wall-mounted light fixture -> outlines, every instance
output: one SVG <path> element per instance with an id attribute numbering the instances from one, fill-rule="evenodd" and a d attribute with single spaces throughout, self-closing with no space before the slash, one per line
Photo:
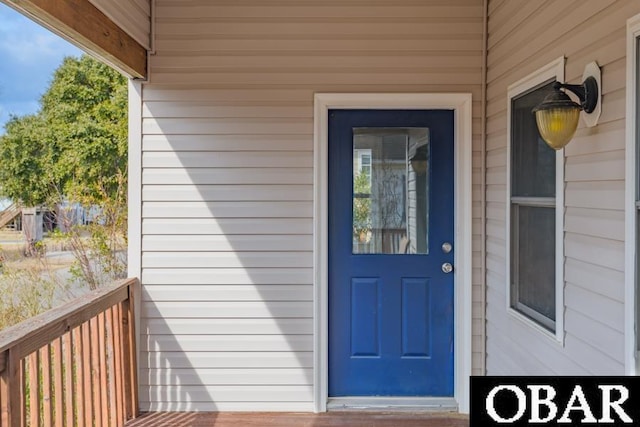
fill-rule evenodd
<path id="1" fill-rule="evenodd" d="M 600 69 L 595 61 L 586 65 L 583 77 L 583 83 L 579 85 L 573 85 L 556 82 L 553 86 L 553 92 L 544 99 L 542 103 L 533 109 L 540 134 L 547 144 L 555 150 L 559 150 L 568 144 L 573 137 L 577 128 L 581 110 L 585 112 L 584 119 L 587 126 L 592 127 L 596 125 L 601 112 L 601 74 Z M 576 95 L 581 103 L 574 102 L 561 88 Z"/>
<path id="2" fill-rule="evenodd" d="M 427 169 L 428 163 L 428 145 L 422 145 L 416 149 L 415 153 L 410 159 L 410 163 L 412 168 L 416 174 L 421 175 L 425 173 Z"/>

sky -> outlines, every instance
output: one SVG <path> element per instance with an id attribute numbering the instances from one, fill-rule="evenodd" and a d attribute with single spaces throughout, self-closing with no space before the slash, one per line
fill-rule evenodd
<path id="1" fill-rule="evenodd" d="M 55 70 L 61 63 L 65 56 L 80 56 L 82 52 L 70 43 L 15 11 L 4 4 L 0 2 L 0 135 L 4 133 L 4 125 L 12 115 L 20 116 L 37 112 L 41 95 L 46 91 Z"/>

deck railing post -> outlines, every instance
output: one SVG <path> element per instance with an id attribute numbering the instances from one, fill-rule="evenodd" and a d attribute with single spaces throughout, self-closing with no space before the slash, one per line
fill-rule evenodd
<path id="1" fill-rule="evenodd" d="M 128 314 L 129 335 L 130 345 L 130 359 L 129 363 L 132 381 L 131 382 L 131 395 L 133 418 L 135 418 L 139 415 L 138 394 L 138 380 L 137 375 L 138 371 L 137 356 L 137 345 L 136 347 L 137 338 L 135 324 L 135 289 L 137 281 L 130 285 L 129 284 Z"/>
<path id="2" fill-rule="evenodd" d="M 2 370 L 0 373 L 0 404 L 1 408 L 0 421 L 0 425 L 10 427 L 21 427 L 23 424 L 23 407 L 22 374 L 22 367 L 21 360 L 12 349 L 8 349 L 3 354 Z"/>
<path id="3" fill-rule="evenodd" d="M 128 286 L 129 298 L 122 302 L 123 342 L 123 362 L 125 397 L 125 415 L 127 420 L 137 417 L 138 413 L 137 367 L 136 356 L 136 341 L 135 328 L 134 305 L 134 290 L 132 286 Z"/>

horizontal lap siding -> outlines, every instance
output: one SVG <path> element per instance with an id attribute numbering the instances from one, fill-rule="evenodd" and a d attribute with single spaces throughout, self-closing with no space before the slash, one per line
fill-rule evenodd
<path id="1" fill-rule="evenodd" d="M 624 324 L 623 309 L 624 287 L 624 168 L 626 19 L 640 12 L 640 4 L 636 2 L 594 0 L 568 3 L 562 0 L 539 1 L 490 1 L 488 70 L 487 167 L 487 374 L 545 374 L 556 375 L 579 374 L 624 374 Z M 602 68 L 603 107 L 597 128 L 588 129 L 581 123 L 576 136 L 565 150 L 564 264 L 565 268 L 564 299 L 565 342 L 563 347 L 506 312 L 507 279 L 505 273 L 508 247 L 505 228 L 506 204 L 507 86 L 562 55 L 566 56 L 566 81 L 579 84 L 585 64 L 596 60 Z"/>
<path id="2" fill-rule="evenodd" d="M 144 410 L 313 410 L 313 101 L 315 92 L 472 92 L 474 103 L 474 171 L 481 171 L 480 135 L 482 42 L 482 2 L 478 0 L 430 1 L 307 1 L 303 2 L 246 0 L 185 1 L 157 0 L 156 54 L 150 58 L 150 81 L 143 86 L 142 193 L 142 283 L 141 403 Z M 482 324 L 478 319 L 474 327 L 474 370 L 482 369 Z M 475 272 L 474 295 L 480 299 L 482 274 Z M 481 243 L 474 246 L 479 269 Z M 482 318 L 481 307 L 475 306 L 474 318 Z M 475 216 L 481 218 L 481 210 L 475 205 Z M 479 240 L 480 225 L 473 231 Z"/>
<path id="3" fill-rule="evenodd" d="M 95 6 L 119 26 L 141 45 L 148 49 L 150 48 L 151 16 L 151 0 L 88 0 Z"/>

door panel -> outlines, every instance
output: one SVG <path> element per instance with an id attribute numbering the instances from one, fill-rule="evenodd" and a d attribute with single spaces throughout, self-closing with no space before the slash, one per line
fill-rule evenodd
<path id="1" fill-rule="evenodd" d="M 351 330 L 358 330 L 358 334 L 351 334 L 351 348 L 350 352 L 353 357 L 379 357 L 380 353 L 380 318 L 378 309 L 380 289 L 380 283 L 378 279 L 374 278 L 351 278 Z"/>
<path id="2" fill-rule="evenodd" d="M 425 358 L 430 357 L 431 351 L 431 314 L 433 310 L 431 306 L 431 291 L 428 279 L 412 279 L 402 278 L 402 305 L 401 309 L 402 317 L 402 357 L 421 357 Z"/>
<path id="3" fill-rule="evenodd" d="M 445 241 L 453 244 L 453 112 L 448 110 L 331 110 L 329 114 L 329 396 L 453 396 L 453 274 L 444 274 L 441 264 L 454 261 L 454 250 L 447 253 L 440 248 Z"/>

